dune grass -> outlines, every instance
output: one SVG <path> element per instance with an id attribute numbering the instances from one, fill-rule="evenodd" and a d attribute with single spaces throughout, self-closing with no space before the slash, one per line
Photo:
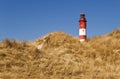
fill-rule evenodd
<path id="1" fill-rule="evenodd" d="M 0 45 L 0 79 L 119 79 L 120 77 L 120 30 L 118 29 L 108 34 L 91 38 L 85 42 L 81 43 L 78 38 L 76 38 L 63 32 L 54 32 L 47 35 L 38 39 L 33 42 L 29 42 L 25 41 L 21 42 L 14 40 L 10 40 L 6 39 L 1 42 Z M 38 49 L 37 46 L 40 45 L 41 43 L 42 45 L 41 49 Z"/>

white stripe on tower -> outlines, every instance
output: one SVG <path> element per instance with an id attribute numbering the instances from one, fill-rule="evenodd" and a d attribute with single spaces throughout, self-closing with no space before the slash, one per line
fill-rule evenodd
<path id="1" fill-rule="evenodd" d="M 87 37 L 86 34 L 86 20 L 84 12 L 83 14 L 82 12 L 81 17 L 79 21 L 79 37 L 81 42 L 85 41 Z"/>
<path id="2" fill-rule="evenodd" d="M 79 28 L 79 35 L 86 35 L 86 29 L 85 28 L 81 28 L 80 30 Z"/>

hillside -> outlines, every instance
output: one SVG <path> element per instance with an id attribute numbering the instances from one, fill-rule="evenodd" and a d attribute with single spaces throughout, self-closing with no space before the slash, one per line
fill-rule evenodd
<path id="1" fill-rule="evenodd" d="M 6 39 L 1 42 L 0 45 L 0 79 L 119 79 L 120 77 L 120 29 L 119 29 L 112 31 L 113 32 L 101 36 L 97 36 L 89 39 L 85 42 L 79 42 L 79 39 L 67 34 L 63 32 L 56 32 L 50 33 L 38 39 L 33 42 L 29 42 L 25 41 L 21 42 L 14 40 L 10 40 Z"/>

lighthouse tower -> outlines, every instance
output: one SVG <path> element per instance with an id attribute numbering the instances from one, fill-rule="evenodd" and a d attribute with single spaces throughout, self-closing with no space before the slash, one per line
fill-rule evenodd
<path id="1" fill-rule="evenodd" d="M 86 21 L 87 23 L 85 16 L 85 14 L 83 13 L 80 14 L 79 27 L 79 37 L 81 42 L 85 41 L 87 39 L 86 30 L 86 24 L 87 26 Z"/>

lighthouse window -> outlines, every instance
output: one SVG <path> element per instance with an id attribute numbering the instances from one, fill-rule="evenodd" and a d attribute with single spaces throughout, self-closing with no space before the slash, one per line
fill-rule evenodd
<path id="1" fill-rule="evenodd" d="M 84 33 L 84 30 L 83 31 Z"/>

